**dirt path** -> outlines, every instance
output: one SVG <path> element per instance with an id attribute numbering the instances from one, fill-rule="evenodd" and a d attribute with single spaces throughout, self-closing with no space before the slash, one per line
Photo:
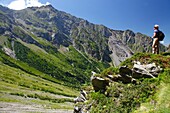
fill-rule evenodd
<path id="1" fill-rule="evenodd" d="M 24 105 L 17 103 L 16 103 L 0 102 L 0 113 L 73 113 L 73 110 L 69 110 L 55 109 L 46 109 L 41 106 L 29 105 Z"/>

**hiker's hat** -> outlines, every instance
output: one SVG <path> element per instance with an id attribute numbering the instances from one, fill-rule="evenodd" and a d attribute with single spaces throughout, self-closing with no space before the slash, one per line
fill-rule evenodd
<path id="1" fill-rule="evenodd" d="M 159 25 L 155 24 L 154 27 L 155 28 L 159 28 Z"/>

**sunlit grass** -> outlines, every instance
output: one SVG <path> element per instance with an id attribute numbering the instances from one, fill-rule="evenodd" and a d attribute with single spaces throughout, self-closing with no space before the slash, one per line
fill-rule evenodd
<path id="1" fill-rule="evenodd" d="M 157 92 L 152 99 L 152 100 L 145 103 L 142 103 L 140 108 L 139 108 L 134 112 L 137 113 L 170 113 L 170 77 L 169 79 L 170 75 L 170 70 L 168 69 L 166 69 L 160 76 L 162 80 L 161 81 L 160 85 L 158 87 Z"/>
<path id="2" fill-rule="evenodd" d="M 63 109 L 68 108 L 72 108 L 66 105 L 65 102 L 73 102 L 73 98 L 77 96 L 78 92 L 75 90 L 66 86 L 64 86 L 60 84 L 54 83 L 42 78 L 29 74 L 19 69 L 6 65 L 1 62 L 0 69 L 0 101 L 3 102 L 15 102 L 24 103 L 25 100 L 29 100 L 29 98 L 33 98 L 29 101 L 34 101 L 39 103 L 40 104 L 38 101 L 43 102 L 47 104 L 46 107 L 49 106 L 49 108 L 61 108 Z M 63 107 L 61 106 L 62 104 L 63 106 Z M 19 99 L 22 98 L 24 99 Z"/>
<path id="3" fill-rule="evenodd" d="M 69 88 L 65 86 L 51 82 L 50 82 L 46 80 L 33 75 L 29 74 L 26 73 L 21 70 L 14 68 L 8 66 L 4 64 L 1 64 L 0 67 L 0 71 L 1 81 L 5 82 L 7 83 L 16 85 L 28 88 L 35 90 L 40 90 L 48 92 L 50 92 L 50 91 L 55 94 L 56 92 L 56 94 L 60 94 L 60 93 L 64 95 L 70 96 L 73 97 L 71 96 L 76 96 L 76 93 Z M 0 82 L 0 84 L 1 83 L 3 82 Z"/>

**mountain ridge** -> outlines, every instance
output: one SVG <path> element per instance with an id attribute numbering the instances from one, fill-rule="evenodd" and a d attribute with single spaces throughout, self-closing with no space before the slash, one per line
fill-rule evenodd
<path id="1" fill-rule="evenodd" d="M 86 20 L 81 19 L 64 12 L 56 10 L 52 5 L 46 5 L 48 6 L 36 7 L 31 7 L 18 11 L 13 11 L 13 18 L 14 16 L 16 22 L 21 25 L 24 29 L 31 31 L 35 35 L 39 37 L 41 37 L 53 43 L 53 45 L 59 46 L 61 45 L 68 46 L 73 44 L 74 47 L 81 51 L 85 51 L 86 54 L 98 59 L 98 60 L 111 62 L 111 59 L 114 63 L 114 58 L 111 58 L 109 53 L 114 52 L 108 49 L 113 45 L 108 46 L 107 42 L 108 43 L 107 39 L 115 33 L 117 35 L 113 35 L 119 40 L 118 42 L 122 41 L 128 48 L 125 48 L 129 51 L 131 51 L 131 52 L 127 54 L 130 54 L 137 51 L 140 52 L 149 52 L 152 50 L 148 46 L 152 45 L 151 44 L 151 38 L 145 35 L 138 33 L 134 33 L 133 31 L 129 30 L 123 31 L 123 35 L 121 30 L 113 30 L 101 25 L 92 24 Z M 137 39 L 144 36 L 145 40 L 141 45 L 137 44 L 136 48 L 132 47 L 134 46 L 132 45 L 136 43 L 142 43 Z M 91 43 L 89 44 L 85 43 L 86 39 Z M 108 54 L 102 54 L 103 49 Z M 107 46 L 105 47 L 100 49 L 100 45 Z M 96 51 L 92 52 L 94 48 L 97 48 L 100 50 L 94 50 Z M 91 47 L 91 49 L 87 48 L 86 46 Z M 91 39 L 87 39 L 87 37 L 91 37 Z M 142 49 L 141 50 L 137 49 L 138 47 Z M 163 51 L 165 51 L 165 47 L 164 46 Z M 82 38 L 86 38 L 85 40 Z M 99 40 L 96 38 L 100 38 Z M 147 42 L 145 41 L 149 41 L 149 43 Z M 91 46 L 95 46 L 97 47 L 93 47 Z M 120 60 L 119 64 L 122 60 Z M 32 27 L 33 25 L 33 28 L 29 28 Z M 84 43 L 86 44 L 81 44 Z M 121 50 L 124 51 L 126 50 Z"/>
<path id="2" fill-rule="evenodd" d="M 7 48 L 12 51 L 17 60 L 18 59 L 28 63 L 34 63 L 28 59 L 28 54 L 36 53 L 35 57 L 40 56 L 42 53 L 31 52 L 32 51 L 37 48 L 40 48 L 46 52 L 52 54 L 57 58 L 59 54 L 68 60 L 63 59 L 63 62 L 72 63 L 69 58 L 66 54 L 68 52 L 61 52 L 58 50 L 65 50 L 69 51 L 71 48 L 77 50 L 75 51 L 86 57 L 85 59 L 91 59 L 88 61 L 100 62 L 104 64 L 103 66 L 110 65 L 118 66 L 121 62 L 130 57 L 136 52 L 151 52 L 151 47 L 152 39 L 149 37 L 140 33 L 135 33 L 130 30 L 123 31 L 119 30 L 113 30 L 102 25 L 98 25 L 91 23 L 86 20 L 76 17 L 62 11 L 59 11 L 51 5 L 39 7 L 30 7 L 22 10 L 16 11 L 18 10 L 12 10 L 2 6 L 0 6 L 0 13 L 1 17 L 0 22 L 0 30 L 1 40 L 1 44 L 2 48 Z M 165 51 L 166 47 L 161 44 L 161 51 Z M 74 76 L 69 71 L 69 76 Z M 35 45 L 32 49 L 31 45 Z M 46 62 L 43 61 L 44 57 L 42 60 L 45 64 Z M 27 47 L 29 49 L 23 49 Z M 52 62 L 48 60 L 44 61 Z M 29 65 L 36 66 L 31 64 Z M 26 50 L 30 52 L 26 52 Z M 35 68 L 39 68 L 38 66 Z M 16 47 L 19 46 L 20 48 Z"/>

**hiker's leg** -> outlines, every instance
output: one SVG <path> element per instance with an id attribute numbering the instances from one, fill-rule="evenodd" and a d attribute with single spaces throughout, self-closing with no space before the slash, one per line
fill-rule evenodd
<path id="1" fill-rule="evenodd" d="M 155 49 L 155 54 L 158 54 L 158 46 L 156 44 Z"/>
<path id="2" fill-rule="evenodd" d="M 152 52 L 153 54 L 158 53 L 159 49 L 158 51 L 158 45 L 159 43 L 158 38 L 154 38 L 152 48 Z"/>
<path id="3" fill-rule="evenodd" d="M 159 41 L 157 37 L 155 42 L 156 52 L 155 50 L 156 54 L 159 54 Z"/>
<path id="4" fill-rule="evenodd" d="M 155 38 L 154 38 L 152 46 L 152 53 L 155 54 L 155 50 L 156 48 L 155 47 L 156 43 L 155 42 Z"/>

